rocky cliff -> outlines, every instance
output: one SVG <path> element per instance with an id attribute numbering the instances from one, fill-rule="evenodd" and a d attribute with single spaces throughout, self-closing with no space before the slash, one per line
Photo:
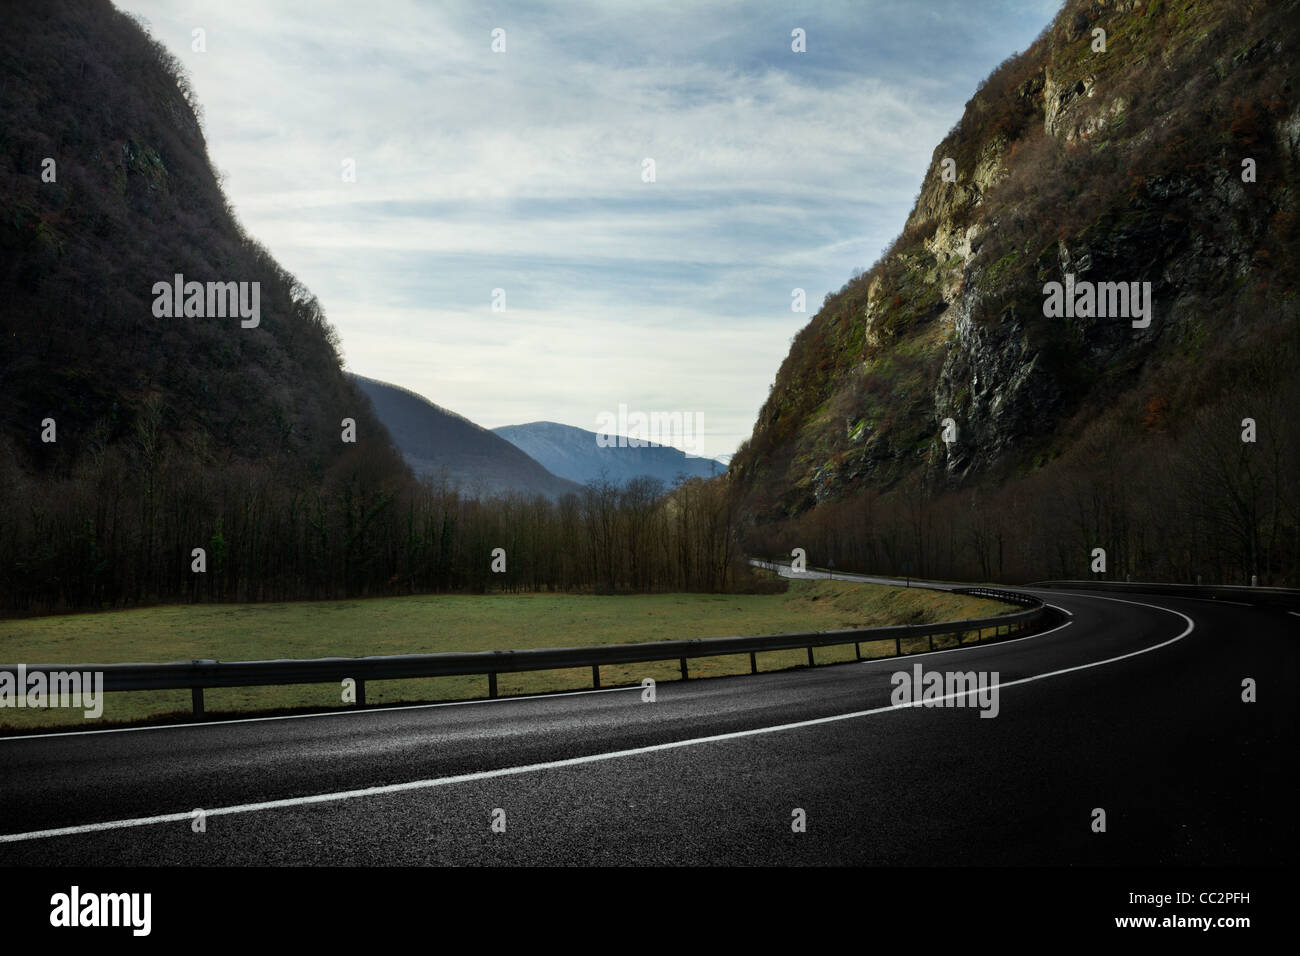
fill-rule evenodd
<path id="1" fill-rule="evenodd" d="M 794 341 L 753 432 L 732 463 L 731 480 L 758 521 L 802 514 L 819 504 L 910 481 L 947 489 L 996 484 L 1032 473 L 1067 453 L 1087 426 L 1107 417 L 1136 416 L 1137 431 L 1174 429 L 1233 383 L 1234 370 L 1296 323 L 1297 241 L 1295 176 L 1300 167 L 1300 98 L 1295 69 L 1300 8 L 1295 1 L 1229 2 L 1210 0 L 1070 0 L 1030 48 L 999 66 L 971 99 L 960 122 L 936 148 L 920 195 L 900 237 L 872 269 L 833 295 Z M 1051 282 L 1100 291 L 1092 302 L 1071 302 L 1063 314 L 1045 315 L 1046 289 Z M 1150 323 L 1124 309 L 1116 287 L 1151 295 Z"/>

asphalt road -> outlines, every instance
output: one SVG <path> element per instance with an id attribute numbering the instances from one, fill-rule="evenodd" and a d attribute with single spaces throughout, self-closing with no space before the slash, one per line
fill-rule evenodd
<path id="1" fill-rule="evenodd" d="M 1295 859 L 1297 616 L 1283 611 L 1180 598 L 1066 591 L 1038 593 L 1073 616 L 1051 633 L 905 658 L 730 678 L 658 684 L 655 702 L 643 701 L 640 688 L 446 705 L 133 730 L 0 739 L 0 865 L 408 864 L 1283 864 Z M 928 670 L 997 673 L 998 714 L 984 719 L 975 707 L 893 707 L 891 674 L 916 665 Z M 1257 703 L 1242 702 L 1242 679 L 1257 681 Z M 794 810 L 805 811 L 806 832 L 792 832 Z M 1093 832 L 1096 808 L 1106 811 L 1106 832 Z M 205 831 L 195 833 L 191 813 L 205 810 Z M 504 811 L 504 833 L 491 829 L 495 809 Z"/>

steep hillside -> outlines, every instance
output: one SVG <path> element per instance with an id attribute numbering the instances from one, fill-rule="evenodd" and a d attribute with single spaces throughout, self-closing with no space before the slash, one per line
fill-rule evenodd
<path id="1" fill-rule="evenodd" d="M 149 428 L 174 443 L 203 448 L 210 459 L 258 461 L 279 455 L 319 475 L 341 452 L 339 422 L 356 411 L 356 397 L 340 370 L 335 338 L 317 301 L 242 230 L 230 212 L 210 163 L 183 69 L 174 58 L 105 0 L 83 3 L 57 0 L 38 4 L 4 4 L 0 14 L 0 376 L 0 432 L 21 462 L 66 473 L 84 455 Z M 158 316 L 154 286 L 179 274 L 192 282 L 250 282 L 259 285 L 257 325 L 240 317 Z M 33 441 L 46 417 L 57 422 L 57 443 Z"/>
<path id="2" fill-rule="evenodd" d="M 1113 473 L 1117 447 L 1136 460 L 1156 454 L 1194 470 L 1192 444 L 1212 411 L 1241 431 L 1241 418 L 1270 416 L 1271 483 L 1280 487 L 1281 461 L 1294 454 L 1294 420 L 1275 411 L 1294 377 L 1300 238 L 1295 178 L 1300 169 L 1300 90 L 1296 90 L 1300 6 L 1293 0 L 1070 0 L 1030 49 L 999 66 L 971 99 L 960 122 L 935 150 L 920 195 L 900 237 L 874 267 L 832 296 L 793 342 L 749 440 L 731 463 L 732 485 L 760 525 L 887 491 L 920 500 L 959 490 L 1003 488 L 1047 474 L 1035 488 L 1098 467 L 1100 447 Z M 1049 282 L 1086 284 L 1150 283 L 1150 324 L 1079 302 L 1075 312 L 1044 314 Z M 1080 521 L 1080 543 L 1105 537 L 1097 522 Z M 1280 518 L 1263 533 L 1271 539 L 1286 530 Z M 1293 503 L 1280 499 L 1268 506 L 1283 514 Z"/>
<path id="3" fill-rule="evenodd" d="M 583 484 L 597 479 L 621 485 L 634 478 L 649 476 L 672 486 L 683 476 L 708 478 L 725 472 L 726 466 L 720 462 L 689 456 L 675 448 L 659 445 L 601 447 L 594 432 L 553 422 L 537 422 L 528 424 L 498 427 L 495 432 L 539 462 L 552 473 Z"/>
<path id="4" fill-rule="evenodd" d="M 474 496 L 513 493 L 528 495 L 540 494 L 553 498 L 582 491 L 580 485 L 556 476 L 519 448 L 490 431 L 403 388 L 353 374 L 352 379 L 370 399 L 381 423 L 386 427 L 406 461 L 417 476 L 439 482 L 445 481 L 465 494 Z"/>
<path id="5" fill-rule="evenodd" d="M 197 108 L 181 65 L 133 20 L 102 0 L 0 4 L 0 501 L 0 604 L 54 606 L 224 592 L 215 572 L 190 573 L 188 554 L 200 543 L 221 557 L 220 570 L 231 574 L 235 549 L 255 553 L 276 495 L 301 523 L 304 497 L 350 484 L 350 507 L 374 494 L 390 495 L 411 479 L 388 438 L 341 370 L 334 333 L 315 298 L 239 227 L 209 162 Z M 279 574 L 290 594 L 304 581 L 306 552 L 291 560 L 259 553 L 239 587 L 272 589 Z M 316 545 L 330 548 L 330 507 L 318 499 Z M 356 442 L 343 440 L 345 418 L 355 421 Z M 170 290 L 182 275 L 180 310 Z"/>

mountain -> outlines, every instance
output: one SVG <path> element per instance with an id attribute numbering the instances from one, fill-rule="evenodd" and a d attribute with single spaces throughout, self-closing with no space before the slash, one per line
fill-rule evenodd
<path id="1" fill-rule="evenodd" d="M 1109 546 L 1111 567 L 1138 573 L 1272 579 L 1296 573 L 1297 416 L 1293 415 L 1298 350 L 1300 94 L 1296 76 L 1300 7 L 1294 0 L 1069 0 L 1028 50 L 1005 61 L 975 92 L 958 123 L 937 148 L 903 232 L 875 265 L 834 293 L 792 343 L 750 437 L 733 458 L 729 481 L 755 528 L 768 528 L 774 550 L 796 538 L 859 522 L 858 543 L 897 533 L 898 541 L 871 544 L 882 562 L 937 562 L 924 540 L 929 521 L 949 533 L 944 560 L 950 567 L 987 568 L 994 523 L 998 566 L 1010 567 L 1009 541 L 1035 518 L 1036 552 L 1016 555 L 1026 574 L 1087 572 L 1092 548 Z M 910 515 L 911 530 L 881 531 L 881 514 Z M 1258 426 L 1258 441 L 1243 442 L 1247 418 Z"/>
<path id="2" fill-rule="evenodd" d="M 347 377 L 322 304 L 239 225 L 209 160 L 200 111 L 181 62 L 150 36 L 143 21 L 120 13 L 106 0 L 44 0 L 40 3 L 0 3 L 0 617 L 168 603 L 292 601 L 435 592 L 689 590 L 748 587 L 749 573 L 734 545 L 732 510 L 719 482 L 696 482 L 660 499 L 650 487 L 585 489 L 552 475 L 504 439 L 390 385 Z M 450 481 L 417 482 L 375 409 L 388 420 L 419 471 L 446 474 Z M 486 501 L 474 494 L 501 490 L 526 494 Z M 508 567 L 496 563 L 498 547 L 509 555 Z M 355 653 L 372 653 L 362 633 Z"/>
<path id="3" fill-rule="evenodd" d="M 345 376 L 324 307 L 237 222 L 208 156 L 200 110 L 181 62 L 149 35 L 145 22 L 119 12 L 106 0 L 43 0 L 39 3 L 0 3 L 0 617 L 169 603 L 291 601 L 435 592 L 712 590 L 750 587 L 751 575 L 734 545 L 733 511 L 721 483 L 694 481 L 661 498 L 650 486 L 582 488 L 548 473 L 507 441 L 391 386 Z M 379 408 L 423 472 L 431 465 L 470 492 L 416 479 L 374 409 Z M 483 501 L 474 492 L 515 489 L 528 495 Z M 373 653 L 369 635 L 358 634 L 355 653 Z M 292 142 L 276 133 L 268 148 L 290 149 Z"/>
<path id="4" fill-rule="evenodd" d="M 650 476 L 672 486 L 681 477 L 710 477 L 726 472 L 726 464 L 713 460 L 689 456 L 675 448 L 661 445 L 600 447 L 596 432 L 553 422 L 535 422 L 530 424 L 503 426 L 492 431 L 531 456 L 556 475 L 582 483 L 603 479 L 619 486 L 636 477 Z"/>
<path id="5" fill-rule="evenodd" d="M 104 0 L 53 0 L 38 4 L 3 4 L 0 14 L 0 363 L 0 440 L 24 467 L 67 474 L 84 458 L 113 445 L 138 443 L 142 429 L 163 445 L 196 449 L 208 462 L 264 462 L 274 457 L 304 475 L 319 475 L 349 450 L 339 441 L 341 419 L 359 415 L 363 432 L 375 434 L 340 366 L 335 335 L 316 299 L 239 226 L 209 161 L 198 110 L 182 65 L 135 22 Z M 183 300 L 181 314 L 175 314 L 173 295 L 159 296 L 156 285 L 173 286 L 177 276 L 203 285 L 203 295 Z M 55 420 L 57 442 L 33 441 L 44 419 Z M 245 298 L 225 298 L 227 281 Z M 212 297 L 208 284 L 220 282 L 222 295 Z"/>
<path id="6" fill-rule="evenodd" d="M 441 407 L 404 388 L 352 374 L 351 379 L 370 399 L 380 422 L 386 427 L 409 466 L 418 477 L 447 482 L 468 494 L 478 496 L 510 492 L 528 495 L 541 494 L 554 499 L 582 490 L 580 485 L 555 475 L 513 444 L 457 414 Z"/>
<path id="7" fill-rule="evenodd" d="M 0 606 L 27 609 L 90 607 L 164 600 L 249 599 L 362 591 L 392 578 L 360 551 L 378 516 L 414 483 L 395 448 L 341 368 L 336 337 L 318 300 L 241 227 L 221 189 L 207 152 L 200 113 L 182 65 L 136 21 L 103 0 L 0 3 Z M 195 548 L 205 551 L 206 566 L 196 570 Z"/>

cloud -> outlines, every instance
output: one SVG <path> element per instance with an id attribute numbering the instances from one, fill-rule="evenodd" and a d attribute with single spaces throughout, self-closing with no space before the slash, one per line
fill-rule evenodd
<path id="1" fill-rule="evenodd" d="M 241 0 L 123 0 L 187 66 L 205 111 L 210 152 L 244 225 L 319 297 L 340 334 L 350 368 L 404 386 L 489 427 L 545 418 L 591 428 L 597 411 L 618 407 L 704 413 L 709 453 L 730 453 L 747 435 L 793 334 L 811 317 L 789 311 L 791 288 L 805 288 L 810 308 L 877 256 L 902 227 L 935 144 L 955 122 L 979 79 L 1006 56 L 1028 44 L 1054 12 L 1046 1 L 826 3 L 792 15 L 779 3 L 698 2 L 670 11 L 662 3 L 494 3 L 328 0 L 295 7 Z M 808 53 L 791 53 L 790 30 L 806 29 Z M 494 288 L 507 290 L 507 313 L 488 310 Z M 191 30 L 206 30 L 207 53 L 191 52 Z M 491 30 L 506 30 L 506 53 L 491 52 Z M 355 160 L 356 183 L 341 181 L 342 160 Z M 644 159 L 654 159 L 656 182 L 642 182 Z"/>

